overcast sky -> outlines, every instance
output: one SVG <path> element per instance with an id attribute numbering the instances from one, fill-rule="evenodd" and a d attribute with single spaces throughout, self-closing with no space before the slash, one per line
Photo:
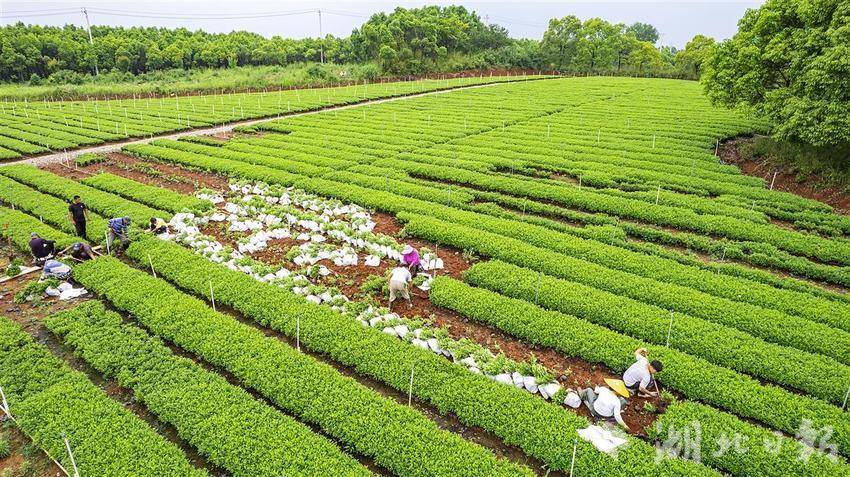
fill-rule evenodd
<path id="1" fill-rule="evenodd" d="M 333 1 L 213 0 L 0 0 L 0 25 L 19 21 L 47 25 L 84 24 L 85 20 L 79 8 L 88 7 L 92 24 L 135 26 L 183 27 L 216 32 L 243 30 L 256 32 L 268 37 L 275 35 L 294 38 L 318 36 L 319 31 L 317 9 L 322 9 L 322 32 L 345 37 L 375 12 L 392 10 L 397 6 L 412 7 L 437 4 L 443 5 L 460 4 L 476 11 L 489 22 L 505 26 L 513 37 L 541 39 L 549 18 L 575 15 L 582 19 L 598 17 L 614 22 L 632 23 L 638 21 L 654 24 L 662 34 L 660 44 L 681 47 L 698 32 L 721 40 L 735 34 L 737 21 L 748 8 L 758 7 L 764 1 L 748 1 L 718 2 L 689 0 L 647 2 L 641 1 L 516 1 L 362 1 L 340 0 Z"/>

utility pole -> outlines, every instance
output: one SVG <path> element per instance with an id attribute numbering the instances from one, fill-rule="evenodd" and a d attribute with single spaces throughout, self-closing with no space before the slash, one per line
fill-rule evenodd
<path id="1" fill-rule="evenodd" d="M 323 43 L 322 20 L 322 14 L 320 9 L 317 10 L 318 16 L 319 33 L 320 49 L 320 61 L 323 65 L 324 62 L 323 49 Z"/>
<path id="2" fill-rule="evenodd" d="M 87 14 L 87 9 L 83 6 L 82 11 L 83 15 L 84 14 L 86 21 L 88 36 L 90 41 L 90 45 L 93 46 L 93 40 L 88 13 Z M 94 51 L 95 71 L 97 77 L 99 74 L 97 59 L 97 55 Z"/>

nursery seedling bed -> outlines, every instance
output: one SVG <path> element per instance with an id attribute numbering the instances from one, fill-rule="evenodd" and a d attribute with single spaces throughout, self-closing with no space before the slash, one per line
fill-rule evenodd
<path id="1" fill-rule="evenodd" d="M 542 463 L 528 456 L 515 446 L 506 445 L 497 437 L 483 429 L 464 425 L 452 414 L 441 414 L 433 407 L 415 398 L 411 401 L 411 406 L 437 424 L 440 428 L 457 434 L 468 440 L 488 448 L 500 457 L 528 466 L 539 475 L 547 474 Z M 352 369 L 322 355 L 302 347 L 300 351 L 334 368 L 343 375 L 351 378 L 384 396 L 406 405 L 408 401 L 407 394 L 399 391 L 379 381 L 357 373 Z M 260 331 L 265 335 L 283 341 L 294 348 L 297 341 L 281 333 L 263 326 L 228 307 L 217 307 L 217 311 L 224 313 L 242 323 Z M 222 375 L 234 385 L 241 386 L 238 380 L 225 370 L 210 365 L 168 343 L 175 353 L 197 362 L 206 368 Z M 392 475 L 369 459 L 352 453 L 352 455 L 373 471 L 383 475 Z M 255 391 L 245 389 L 256 398 L 264 401 L 282 412 L 287 413 Z M 321 429 L 310 423 L 304 423 L 316 432 L 324 435 Z M 550 471 L 549 476 L 557 477 L 563 474 Z"/>
<path id="2" fill-rule="evenodd" d="M 413 307 L 409 308 L 404 300 L 398 300 L 392 310 L 405 318 L 432 317 L 436 325 L 446 328 L 452 338 L 457 339 L 467 338 L 495 352 L 502 351 L 507 357 L 519 362 L 527 361 L 533 356 L 555 374 L 560 384 L 575 389 L 604 384 L 604 378 L 618 379 L 622 377 L 608 368 L 573 357 L 567 357 L 553 350 L 530 345 L 491 327 L 470 320 L 457 313 L 435 305 L 427 298 L 427 292 L 411 286 L 411 299 Z M 330 260 L 319 260 L 317 264 L 326 266 L 332 273 L 318 282 L 323 285 L 337 287 L 345 295 L 352 298 L 362 295 L 361 285 L 371 275 L 383 276 L 391 266 L 389 262 L 383 260 L 378 267 L 370 267 L 360 263 L 354 266 L 337 266 Z M 623 416 L 634 435 L 646 436 L 645 428 L 653 426 L 657 414 L 642 412 L 645 402 L 650 402 L 663 411 L 663 406 L 659 398 L 649 399 L 633 397 Z M 252 258 L 268 264 L 284 264 L 289 267 L 294 266 L 284 258 L 290 247 L 304 243 L 292 238 L 269 240 L 267 249 L 249 254 Z M 461 251 L 448 247 L 438 247 L 438 254 L 444 261 L 445 268 L 435 273 L 461 279 L 464 271 L 471 265 L 463 257 Z M 396 237 L 404 226 L 388 214 L 373 212 L 370 217 L 376 224 L 374 232 Z M 222 244 L 236 247 L 233 233 L 225 233 L 219 224 L 210 224 L 201 232 L 214 237 Z M 409 243 L 418 248 L 425 247 L 435 250 L 434 244 L 405 238 L 404 243 Z M 388 306 L 388 297 L 383 295 L 372 295 L 383 306 Z M 589 411 L 583 406 L 576 411 L 582 416 L 591 418 Z M 395 396 L 402 402 L 406 402 L 406 396 Z M 388 392 L 398 394 L 389 388 Z"/>
<path id="3" fill-rule="evenodd" d="M 195 467 L 207 469 L 213 475 L 227 475 L 223 471 L 210 463 L 179 436 L 176 430 L 170 425 L 162 422 L 143 405 L 135 400 L 132 392 L 118 385 L 116 381 L 104 378 L 81 359 L 74 355 L 73 351 L 62 343 L 43 323 L 46 317 L 57 312 L 72 308 L 89 299 L 85 297 L 64 301 L 51 297 L 44 297 L 40 300 L 18 304 L 13 301 L 14 295 L 33 279 L 37 279 L 36 275 L 24 277 L 20 277 L 0 285 L 0 313 L 18 324 L 40 344 L 47 347 L 53 354 L 65 362 L 72 368 L 83 373 L 109 396 L 151 426 L 158 433 L 178 446 L 186 455 L 188 459 Z M 0 460 L 0 472 L 4 469 Z M 58 475 L 54 473 L 46 475 Z"/>

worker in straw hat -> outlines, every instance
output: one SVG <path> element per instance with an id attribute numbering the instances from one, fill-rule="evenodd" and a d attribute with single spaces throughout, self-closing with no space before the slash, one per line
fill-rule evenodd
<path id="1" fill-rule="evenodd" d="M 414 275 L 425 270 L 422 268 L 420 257 L 417 250 L 407 243 L 402 251 L 403 263 L 407 266 L 410 273 Z"/>
<path id="2" fill-rule="evenodd" d="M 604 419 L 613 419 L 627 431 L 631 431 L 622 417 L 622 413 L 628 403 L 622 396 L 628 396 L 629 394 L 623 382 L 619 380 L 609 379 L 605 379 L 606 384 L 611 388 L 604 386 L 597 386 L 593 389 L 579 389 L 578 393 L 584 403 L 588 408 L 594 417 Z"/>

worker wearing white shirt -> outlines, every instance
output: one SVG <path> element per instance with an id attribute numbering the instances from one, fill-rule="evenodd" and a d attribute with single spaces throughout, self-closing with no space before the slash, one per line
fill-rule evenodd
<path id="1" fill-rule="evenodd" d="M 619 397 L 609 388 L 602 386 L 598 386 L 592 390 L 589 388 L 582 390 L 579 393 L 583 401 L 588 407 L 594 416 L 604 418 L 614 418 L 619 425 L 627 431 L 631 430 L 624 421 L 621 414 L 627 403 L 623 398 Z"/>
<path id="2" fill-rule="evenodd" d="M 642 397 L 654 397 L 657 393 L 650 389 L 655 386 L 654 377 L 655 373 L 662 370 L 662 364 L 658 361 L 654 360 L 650 362 L 647 357 L 647 350 L 644 348 L 640 348 L 635 351 L 636 361 L 623 373 L 623 381 L 628 389 Z"/>
<path id="3" fill-rule="evenodd" d="M 413 307 L 408 289 L 408 285 L 412 280 L 412 275 L 407 267 L 397 267 L 392 270 L 389 282 L 389 308 L 392 309 L 392 305 L 396 298 L 397 294 L 408 301 L 408 308 Z"/>

